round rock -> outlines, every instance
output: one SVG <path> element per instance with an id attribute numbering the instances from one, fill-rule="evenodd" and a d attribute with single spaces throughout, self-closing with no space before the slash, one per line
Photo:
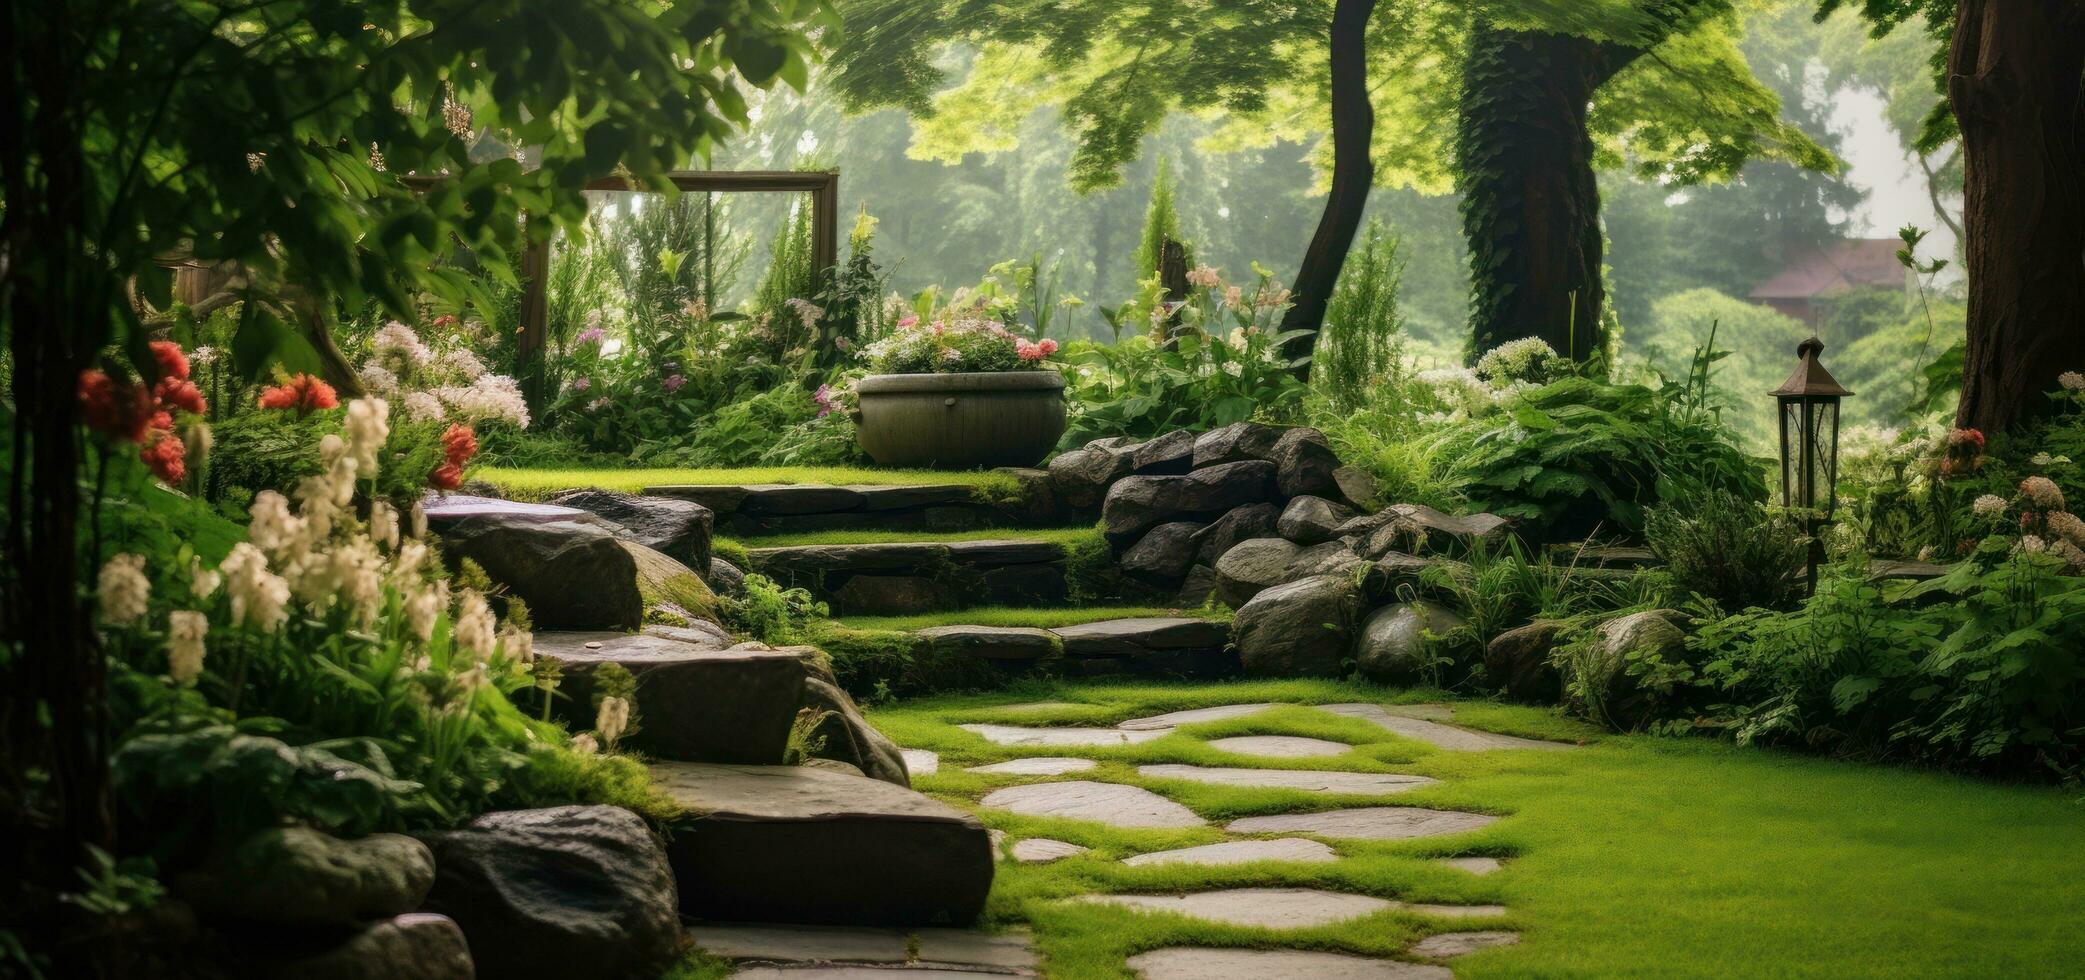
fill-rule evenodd
<path id="1" fill-rule="evenodd" d="M 1125 859 L 1122 863 L 1128 866 L 1183 864 L 1210 866 L 1239 864 L 1257 861 L 1283 861 L 1305 863 L 1329 863 L 1337 860 L 1337 855 L 1331 847 L 1321 842 L 1302 838 L 1286 838 L 1273 840 L 1253 840 L 1233 841 L 1188 848 L 1142 854 Z"/>
<path id="2" fill-rule="evenodd" d="M 1028 784 L 997 790 L 981 800 L 984 806 L 1026 815 L 1093 821 L 1119 827 L 1144 828 L 1173 828 L 1203 826 L 1205 821 L 1184 806 L 1142 788 L 1123 784 L 1079 780 Z"/>
<path id="3" fill-rule="evenodd" d="M 1334 838 L 1381 840 L 1399 840 L 1466 832 L 1494 824 L 1499 818 L 1491 815 L 1410 807 L 1368 807 L 1317 812 L 1248 817 L 1231 822 L 1226 829 L 1238 833 L 1305 833 Z"/>
<path id="4" fill-rule="evenodd" d="M 1211 747 L 1237 754 L 1273 758 L 1298 758 L 1331 756 L 1345 753 L 1353 749 L 1349 744 L 1299 736 L 1266 735 L 1262 736 L 1242 736 L 1218 739 L 1208 743 Z"/>

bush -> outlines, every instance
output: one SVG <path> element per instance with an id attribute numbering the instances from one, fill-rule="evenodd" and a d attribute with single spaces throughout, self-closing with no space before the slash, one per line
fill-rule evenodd
<path id="1" fill-rule="evenodd" d="M 1653 508 L 1647 514 L 1645 537 L 1679 587 L 1717 603 L 1722 609 L 1737 610 L 1752 607 L 1783 608 L 1797 595 L 1798 568 L 1803 561 L 1807 536 L 1797 522 L 1785 513 L 1773 512 L 1760 502 L 1720 490 Z"/>
<path id="2" fill-rule="evenodd" d="M 1338 410 L 1351 411 L 1364 406 L 1369 388 L 1398 370 L 1401 361 L 1404 318 L 1399 308 L 1399 293 L 1403 262 L 1399 255 L 1400 239 L 1386 233 L 1380 223 L 1371 220 L 1357 248 L 1349 254 L 1328 305 L 1311 364 L 1315 385 Z"/>

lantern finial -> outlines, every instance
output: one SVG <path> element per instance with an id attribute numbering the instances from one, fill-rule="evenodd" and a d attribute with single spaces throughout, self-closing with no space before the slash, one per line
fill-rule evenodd
<path id="1" fill-rule="evenodd" d="M 1827 396 L 1832 397 L 1851 396 L 1853 392 L 1843 387 L 1819 362 L 1818 357 L 1824 347 L 1822 341 L 1813 336 L 1802 342 L 1797 349 L 1799 363 L 1795 371 L 1783 385 L 1769 394 L 1781 397 Z"/>

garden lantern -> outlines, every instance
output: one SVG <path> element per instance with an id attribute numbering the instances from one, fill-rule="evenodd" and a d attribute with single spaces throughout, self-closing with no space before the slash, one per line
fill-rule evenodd
<path id="1" fill-rule="evenodd" d="M 1799 364 L 1794 372 L 1781 387 L 1772 392 L 1778 403 L 1783 506 L 1806 511 L 1812 538 L 1806 574 L 1813 593 L 1822 549 L 1816 530 L 1831 517 L 1835 508 L 1840 401 L 1853 393 L 1839 384 L 1817 359 L 1824 345 L 1814 336 L 1798 345 Z"/>

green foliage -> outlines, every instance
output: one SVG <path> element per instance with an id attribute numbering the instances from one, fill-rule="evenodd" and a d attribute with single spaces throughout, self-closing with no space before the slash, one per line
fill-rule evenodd
<path id="1" fill-rule="evenodd" d="M 1171 164 L 1166 158 L 1160 158 L 1144 220 L 1143 228 L 1133 258 L 1136 280 L 1141 281 L 1158 275 L 1164 242 L 1181 240 L 1178 215 L 1175 207 Z"/>
<path id="2" fill-rule="evenodd" d="M 1712 336 L 1720 349 L 1731 354 L 1717 363 L 1711 386 L 1715 402 L 1750 449 L 1763 455 L 1777 452 L 1776 416 L 1767 393 L 1780 385 L 1794 366 L 1796 345 L 1811 334 L 1813 328 L 1767 307 L 1745 302 L 1706 287 L 1661 296 L 1652 306 L 1650 321 L 1631 329 L 1628 340 L 1644 354 L 1654 370 L 1672 374 L 1684 370 L 1693 352 Z M 1845 380 L 1843 357 L 1832 357 L 1830 366 Z M 1841 331 L 1831 330 L 1827 337 L 1842 336 Z"/>
<path id="3" fill-rule="evenodd" d="M 853 629 L 832 625 L 815 626 L 807 638 L 830 656 L 833 673 L 842 688 L 869 703 L 939 692 L 996 688 L 1003 680 L 1002 670 L 990 661 L 957 651 L 939 650 L 905 632 Z"/>
<path id="4" fill-rule="evenodd" d="M 724 601 L 722 612 L 727 622 L 734 630 L 770 644 L 787 645 L 802 642 L 808 627 L 814 622 L 824 620 L 829 614 L 827 604 L 815 601 L 808 590 L 801 588 L 785 588 L 763 575 L 751 573 L 746 575 L 742 595 Z"/>
<path id="5" fill-rule="evenodd" d="M 1645 537 L 1678 587 L 1733 611 L 1753 607 L 1782 608 L 1794 598 L 1799 588 L 1798 570 L 1803 562 L 1807 537 L 1799 523 L 1788 515 L 1768 509 L 1764 504 L 1720 489 L 1652 508 L 1646 514 Z"/>
<path id="6" fill-rule="evenodd" d="M 156 837 L 165 844 L 228 842 L 288 818 L 349 837 L 400 826 L 422 786 L 395 777 L 388 756 L 378 742 L 364 737 L 293 746 L 273 737 L 243 733 L 230 724 L 213 724 L 184 731 L 144 734 L 127 741 L 110 759 L 117 795 L 136 819 L 158 823 Z"/>
<path id="7" fill-rule="evenodd" d="M 1545 551 L 1532 558 L 1520 540 L 1509 538 L 1504 544 L 1480 543 L 1466 554 L 1462 564 L 1436 563 L 1422 573 L 1421 584 L 1438 595 L 1466 620 L 1466 625 L 1444 635 L 1443 650 L 1460 652 L 1458 667 L 1467 669 L 1497 635 L 1536 620 L 1583 620 L 1596 613 L 1612 613 L 1656 604 L 1666 583 L 1658 574 L 1621 572 L 1580 566 L 1575 558 L 1561 563 Z"/>
<path id="8" fill-rule="evenodd" d="M 1400 281 L 1405 261 L 1399 256 L 1400 240 L 1376 221 L 1369 222 L 1356 249 L 1349 253 L 1329 302 L 1312 361 L 1313 378 L 1334 411 L 1352 412 L 1363 407 L 1368 388 L 1401 368 L 1404 316 L 1399 307 Z"/>

